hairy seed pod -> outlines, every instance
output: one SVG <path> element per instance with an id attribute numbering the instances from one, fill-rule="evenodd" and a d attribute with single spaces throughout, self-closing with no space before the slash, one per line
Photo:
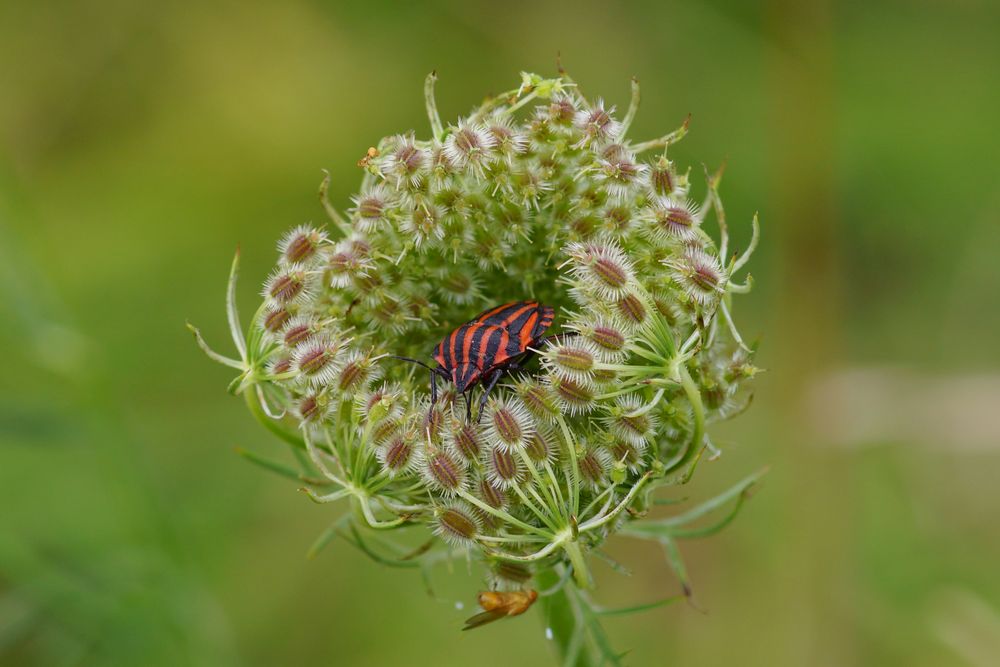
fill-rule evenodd
<path id="1" fill-rule="evenodd" d="M 281 331 L 281 336 L 283 344 L 289 349 L 293 349 L 310 338 L 315 334 L 319 332 L 319 325 L 309 317 L 305 316 L 297 316 L 288 321 L 286 326 Z"/>
<path id="2" fill-rule="evenodd" d="M 340 348 L 338 343 L 324 336 L 313 336 L 301 344 L 293 353 L 293 368 L 299 373 L 299 380 L 313 387 L 323 387 L 333 382 L 339 369 L 338 353 Z"/>
<path id="3" fill-rule="evenodd" d="M 605 110 L 603 101 L 599 99 L 590 109 L 580 110 L 574 115 L 574 125 L 584 134 L 580 142 L 581 146 L 593 143 L 601 144 L 606 142 L 615 141 L 618 137 L 621 127 L 620 123 L 613 118 L 614 107 L 609 110 Z"/>
<path id="4" fill-rule="evenodd" d="M 535 419 L 544 422 L 551 422 L 559 415 L 560 411 L 559 403 L 550 386 L 534 380 L 524 380 L 515 384 L 515 391 L 522 403 Z"/>
<path id="5" fill-rule="evenodd" d="M 617 437 L 640 449 L 645 447 L 647 442 L 653 438 L 658 420 L 654 412 L 642 400 L 639 396 L 634 394 L 617 399 L 616 405 L 610 408 L 607 415 L 604 419 L 606 425 Z"/>
<path id="6" fill-rule="evenodd" d="M 422 431 L 428 442 L 438 444 L 443 441 L 444 431 L 446 420 L 446 414 L 441 404 L 434 406 L 426 412 L 423 421 Z"/>
<path id="7" fill-rule="evenodd" d="M 626 294 L 616 301 L 615 305 L 617 312 L 621 317 L 623 322 L 634 327 L 642 325 L 646 320 L 648 313 L 647 309 L 640 298 L 633 294 Z"/>
<path id="8" fill-rule="evenodd" d="M 496 143 L 496 137 L 481 127 L 462 120 L 456 128 L 452 129 L 444 144 L 444 152 L 451 162 L 462 168 L 470 168 L 477 173 L 481 174 L 483 169 L 490 159 Z"/>
<path id="9" fill-rule="evenodd" d="M 682 258 L 666 262 L 674 271 L 674 276 L 685 292 L 695 302 L 702 305 L 708 305 L 717 301 L 720 297 L 727 278 L 718 259 L 701 250 L 689 249 Z"/>
<path id="10" fill-rule="evenodd" d="M 406 473 L 413 469 L 418 462 L 415 440 L 405 434 L 397 432 L 376 450 L 376 455 L 386 473 L 391 477 Z"/>
<path id="11" fill-rule="evenodd" d="M 612 457 L 615 462 L 620 463 L 631 473 L 636 473 L 643 469 L 643 450 L 629 443 L 622 440 L 617 440 L 609 448 Z"/>
<path id="12" fill-rule="evenodd" d="M 388 418 L 377 422 L 372 428 L 370 439 L 375 443 L 379 444 L 383 443 L 393 436 L 398 433 L 402 426 L 401 420 L 393 418 Z"/>
<path id="13" fill-rule="evenodd" d="M 556 395 L 560 400 L 564 410 L 570 414 L 578 414 L 591 411 L 595 406 L 595 395 L 593 390 L 582 384 L 572 379 L 555 376 L 551 380 L 551 385 Z"/>
<path id="14" fill-rule="evenodd" d="M 296 408 L 297 413 L 300 419 L 304 422 L 314 423 L 320 421 L 325 417 L 326 407 L 316 395 L 308 395 L 300 400 Z"/>
<path id="15" fill-rule="evenodd" d="M 386 155 L 381 164 L 382 171 L 387 177 L 392 179 L 397 189 L 402 189 L 416 186 L 420 183 L 422 171 L 428 161 L 428 157 L 425 151 L 415 145 L 413 137 L 409 136 L 400 136 L 395 139 L 396 147 L 393 151 Z"/>
<path id="16" fill-rule="evenodd" d="M 454 504 L 444 508 L 437 514 L 435 522 L 435 533 L 450 543 L 459 546 L 467 545 L 472 543 L 480 529 L 475 513 L 463 504 Z"/>
<path id="17" fill-rule="evenodd" d="M 653 195 L 664 198 L 671 198 L 677 195 L 681 194 L 681 183 L 674 167 L 673 163 L 664 156 L 661 156 L 657 161 L 650 166 L 648 174 L 649 187 Z"/>
<path id="18" fill-rule="evenodd" d="M 558 450 L 554 438 L 550 433 L 541 431 L 536 431 L 527 442 L 525 446 L 525 451 L 530 459 L 534 462 L 540 464 L 547 462 L 551 463 L 557 458 Z"/>
<path id="19" fill-rule="evenodd" d="M 490 449 L 486 455 L 486 465 L 489 478 L 493 485 L 501 489 L 507 489 L 523 481 L 524 475 L 523 465 L 519 457 L 512 452 L 498 446 Z"/>
<path id="20" fill-rule="evenodd" d="M 264 297 L 281 306 L 299 302 L 308 297 L 310 292 L 307 285 L 308 276 L 304 268 L 298 265 L 292 265 L 279 268 L 265 283 L 262 293 Z"/>
<path id="21" fill-rule="evenodd" d="M 291 264 L 299 264 L 310 260 L 316 256 L 321 244 L 326 241 L 326 234 L 309 226 L 302 226 L 294 229 L 283 237 L 277 246 L 283 260 Z"/>
<path id="22" fill-rule="evenodd" d="M 370 232 L 390 223 L 389 213 L 395 204 L 388 189 L 380 184 L 373 187 L 366 192 L 353 198 L 355 219 L 359 230 L 363 232 Z"/>
<path id="23" fill-rule="evenodd" d="M 566 252 L 573 260 L 572 273 L 583 282 L 584 286 L 605 298 L 617 298 L 624 294 L 634 281 L 634 273 L 630 262 L 620 248 L 614 242 L 604 244 L 594 243 L 574 243 L 567 247 Z"/>
<path id="24" fill-rule="evenodd" d="M 508 503 L 508 499 L 504 488 L 493 483 L 489 479 L 485 478 L 480 481 L 478 487 L 479 497 L 490 506 L 494 508 L 499 509 L 506 507 Z"/>
<path id="25" fill-rule="evenodd" d="M 292 365 L 292 358 L 289 356 L 280 356 L 274 358 L 268 362 L 268 371 L 270 375 L 275 376 L 290 372 Z"/>
<path id="26" fill-rule="evenodd" d="M 695 237 L 697 229 L 700 224 L 697 207 L 686 200 L 655 199 L 644 215 L 650 225 L 648 233 L 654 241 L 665 242 L 688 241 Z"/>
<path id="27" fill-rule="evenodd" d="M 577 460 L 582 482 L 594 490 L 598 490 L 607 485 L 608 477 L 611 467 L 611 458 L 606 450 L 593 447 L 588 447 L 578 454 Z"/>
<path id="28" fill-rule="evenodd" d="M 263 325 L 265 330 L 272 334 L 278 334 L 285 326 L 292 317 L 288 310 L 283 307 L 275 307 L 266 311 L 263 318 Z"/>
<path id="29" fill-rule="evenodd" d="M 480 458 L 483 446 L 481 433 L 478 427 L 475 423 L 468 423 L 460 421 L 456 421 L 452 424 L 450 437 L 452 446 L 457 453 L 464 459 L 469 462 L 478 460 Z"/>
<path id="30" fill-rule="evenodd" d="M 534 431 L 534 425 L 531 415 L 523 404 L 518 399 L 502 399 L 491 401 L 488 413 L 488 422 L 486 428 L 486 439 L 495 446 L 505 450 L 523 447 Z"/>
<path id="31" fill-rule="evenodd" d="M 464 468 L 449 454 L 443 450 L 434 450 L 426 453 L 424 463 L 424 473 L 426 481 L 443 493 L 452 494 L 462 489 L 466 481 Z"/>

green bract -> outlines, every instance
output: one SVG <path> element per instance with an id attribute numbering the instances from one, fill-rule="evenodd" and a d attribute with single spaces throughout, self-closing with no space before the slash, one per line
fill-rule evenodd
<path id="1" fill-rule="evenodd" d="M 705 425 L 739 412 L 749 401 L 741 386 L 756 370 L 731 318 L 731 296 L 751 286 L 733 282 L 757 240 L 738 258 L 730 259 L 724 213 L 717 191 L 719 175 L 708 176 L 698 203 L 689 199 L 689 177 L 667 158 L 668 146 L 685 136 L 687 124 L 656 140 L 635 142 L 627 134 L 638 104 L 638 88 L 633 85 L 633 102 L 622 120 L 599 100 L 587 100 L 565 75 L 551 80 L 525 74 L 520 88 L 489 100 L 453 125 L 442 127 L 433 100 L 433 74 L 426 85 L 432 135 L 402 134 L 385 138 L 362 159 L 363 181 L 346 218 L 322 197 L 333 224 L 326 230 L 300 226 L 280 241 L 278 264 L 262 289 L 263 303 L 250 322 L 245 343 L 230 296 L 230 320 L 241 360 L 213 357 L 242 371 L 233 387 L 270 430 L 307 451 L 319 479 L 304 478 L 315 501 L 351 500 L 355 524 L 381 530 L 420 524 L 444 540 L 420 557 L 466 549 L 489 564 L 494 585 L 521 588 L 537 570 L 572 572 L 579 587 L 590 586 L 586 558 L 615 530 L 668 542 L 690 528 L 680 520 L 636 531 L 632 523 L 648 512 L 654 488 L 685 481 L 708 442 Z M 431 351 L 443 337 L 487 307 L 533 298 L 556 309 L 555 331 L 574 331 L 580 335 L 555 339 L 538 351 L 542 361 L 500 383 L 479 422 L 466 422 L 464 405 L 449 387 L 431 407 L 427 371 L 386 356 L 402 355 L 432 362 Z M 711 213 L 719 242 L 704 228 Z"/>

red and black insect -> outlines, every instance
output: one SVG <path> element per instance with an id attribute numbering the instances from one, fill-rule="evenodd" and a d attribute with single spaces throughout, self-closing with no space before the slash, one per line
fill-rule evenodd
<path id="1" fill-rule="evenodd" d="M 478 405 L 478 419 L 482 418 L 483 408 L 490 393 L 498 381 L 505 373 L 520 370 L 533 354 L 531 347 L 536 349 L 551 337 L 542 337 L 554 319 L 554 309 L 534 301 L 517 301 L 488 309 L 456 329 L 439 343 L 431 353 L 439 365 L 433 368 L 418 360 L 402 357 L 395 358 L 421 365 L 431 371 L 431 397 L 432 405 L 437 401 L 437 377 L 452 382 L 466 400 L 467 419 L 471 419 L 471 407 L 468 394 L 478 383 L 486 387 Z"/>

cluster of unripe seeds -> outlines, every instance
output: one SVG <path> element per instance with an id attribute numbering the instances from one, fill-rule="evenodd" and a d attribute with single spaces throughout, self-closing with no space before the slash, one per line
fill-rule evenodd
<path id="1" fill-rule="evenodd" d="M 332 224 L 294 228 L 279 242 L 279 263 L 262 288 L 263 304 L 251 324 L 251 366 L 242 386 L 254 385 L 262 413 L 279 425 L 294 424 L 315 463 L 336 489 L 320 500 L 350 497 L 371 525 L 382 528 L 424 523 L 450 544 L 472 548 L 490 563 L 496 581 L 522 586 L 534 566 L 564 560 L 581 570 L 579 554 L 600 543 L 613 528 L 644 513 L 647 491 L 687 467 L 704 448 L 711 448 L 703 425 L 738 412 L 747 400 L 740 387 L 756 370 L 731 318 L 731 296 L 750 287 L 732 281 L 750 254 L 730 258 L 717 176 L 708 176 L 701 202 L 691 201 L 689 175 L 668 159 L 667 148 L 685 134 L 687 125 L 652 141 L 635 142 L 628 135 L 638 97 L 621 120 L 602 101 L 585 98 L 571 79 L 524 75 L 521 87 L 490 100 L 447 128 L 439 120 L 428 80 L 431 136 L 411 132 L 382 139 L 362 160 L 363 182 L 346 217 L 324 201 Z M 520 299 L 533 299 L 556 308 L 554 331 L 564 333 L 536 351 L 541 359 L 502 380 L 480 414 L 467 419 L 462 396 L 446 385 L 432 405 L 427 371 L 388 356 L 401 355 L 432 363 L 431 350 L 447 334 L 485 308 Z M 721 235 L 719 244 L 704 229 L 710 212 Z"/>

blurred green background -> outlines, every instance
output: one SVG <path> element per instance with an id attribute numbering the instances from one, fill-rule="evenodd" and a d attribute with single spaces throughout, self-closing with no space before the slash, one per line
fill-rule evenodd
<path id="1" fill-rule="evenodd" d="M 586 93 L 626 106 L 629 75 L 639 76 L 644 98 L 633 134 L 657 136 L 693 113 L 692 133 L 672 154 L 682 164 L 729 164 L 722 191 L 738 248 L 747 243 L 751 214 L 760 210 L 764 240 L 751 266 L 758 288 L 737 304 L 744 333 L 763 340 L 755 407 L 712 433 L 726 454 L 700 470 L 689 495 L 704 498 L 766 463 L 773 469 L 742 516 L 718 538 L 683 544 L 699 608 L 679 604 L 607 624 L 635 665 L 991 665 L 1000 663 L 1000 149 L 1000 5 L 992 0 L 886 2 L 508 3 L 139 2 L 0 2 L 0 340 L 6 365 L 0 376 L 0 665 L 548 664 L 539 618 L 527 617 L 459 634 L 478 582 L 461 567 L 436 577 L 438 600 L 429 598 L 415 572 L 383 569 L 338 541 L 312 562 L 304 551 L 340 509 L 311 504 L 286 481 L 249 466 L 232 452 L 236 445 L 277 456 L 283 452 L 224 390 L 231 372 L 204 359 L 182 325 L 190 318 L 218 348 L 226 345 L 222 297 L 228 264 L 238 242 L 245 251 L 241 303 L 247 312 L 274 257 L 273 242 L 288 226 L 323 219 L 315 194 L 324 167 L 333 174 L 332 198 L 343 208 L 361 179 L 355 161 L 381 136 L 409 129 L 427 134 L 421 90 L 425 73 L 437 68 L 441 113 L 455 119 L 487 93 L 516 86 L 520 69 L 554 74 L 557 51 Z M 636 573 L 625 579 L 599 564 L 599 600 L 611 604 L 651 600 L 678 590 L 658 550 L 621 539 L 610 550 Z"/>

